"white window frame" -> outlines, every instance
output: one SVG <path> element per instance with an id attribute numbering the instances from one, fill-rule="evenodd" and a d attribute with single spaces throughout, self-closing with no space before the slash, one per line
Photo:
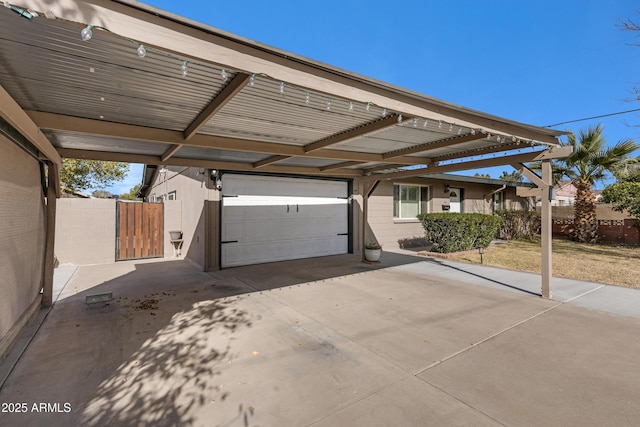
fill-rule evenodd
<path id="1" fill-rule="evenodd" d="M 157 200 L 156 194 L 153 194 L 149 196 L 149 201 L 152 202 L 156 202 Z"/>
<path id="2" fill-rule="evenodd" d="M 176 190 L 172 191 L 167 194 L 167 200 L 177 200 L 177 194 Z"/>
<path id="3" fill-rule="evenodd" d="M 414 187 L 418 188 L 418 214 L 427 213 L 430 211 L 429 201 L 431 196 L 430 193 L 430 186 L 424 185 L 411 184 L 401 183 L 393 183 L 394 190 L 392 196 L 393 209 L 395 212 L 395 206 L 396 202 L 395 195 L 395 187 L 398 187 L 398 195 L 402 194 L 401 187 Z M 398 216 L 393 215 L 393 220 L 404 221 L 408 221 L 413 220 L 418 221 L 416 217 L 402 217 L 402 201 L 398 198 Z M 423 189 L 427 190 L 426 191 L 426 201 L 422 197 Z M 423 212 L 423 204 L 427 208 Z"/>

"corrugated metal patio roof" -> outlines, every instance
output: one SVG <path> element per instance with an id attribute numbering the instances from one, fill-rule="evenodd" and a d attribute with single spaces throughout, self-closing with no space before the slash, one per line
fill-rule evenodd
<path id="1" fill-rule="evenodd" d="M 62 156 L 159 164 L 204 165 L 220 169 L 266 171 L 341 176 L 365 176 L 416 165 L 432 167 L 455 159 L 496 159 L 496 153 L 536 156 L 541 151 L 558 145 L 559 131 L 526 125 L 465 108 L 332 67 L 217 30 L 135 2 L 96 1 L 88 5 L 81 1 L 67 0 L 54 3 L 36 0 L 15 2 L 42 15 L 29 22 L 6 8 L 0 8 L 0 84 L 41 128 Z M 148 40 L 132 40 L 122 29 L 107 26 L 118 17 L 134 20 L 130 27 L 156 25 L 170 33 L 213 48 L 234 48 L 237 54 L 220 58 L 216 63 L 205 57 L 194 57 L 188 45 L 176 52 L 173 38 L 151 34 Z M 266 61 L 294 81 L 306 78 L 307 86 L 275 77 L 258 69 L 246 69 L 242 58 L 253 55 L 257 62 Z M 96 25 L 91 39 L 83 42 L 79 32 L 86 24 Z M 347 83 L 357 97 L 346 96 L 338 89 Z M 141 59 L 135 52 L 144 43 L 147 55 Z M 187 76 L 182 76 L 181 68 L 186 60 Z"/>

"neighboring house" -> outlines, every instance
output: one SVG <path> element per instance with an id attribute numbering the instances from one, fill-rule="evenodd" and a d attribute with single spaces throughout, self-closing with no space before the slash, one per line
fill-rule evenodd
<path id="1" fill-rule="evenodd" d="M 572 206 L 575 204 L 575 200 L 577 192 L 577 187 L 570 181 L 562 181 L 555 185 L 555 198 L 552 202 L 552 206 Z"/>
<path id="2" fill-rule="evenodd" d="M 361 204 L 352 202 L 365 190 L 357 181 L 234 172 L 223 173 L 213 170 L 189 167 L 159 167 L 147 165 L 139 194 L 147 201 L 175 200 L 180 206 L 179 220 L 167 216 L 165 221 L 173 223 L 183 234 L 185 256 L 208 270 L 239 265 L 353 252 L 354 242 L 361 236 L 363 219 Z M 419 240 L 424 234 L 416 215 L 425 212 L 464 212 L 491 213 L 501 209 L 534 209 L 533 200 L 516 196 L 516 187 L 531 185 L 501 180 L 445 174 L 434 174 L 429 176 L 380 182 L 369 198 L 368 223 L 365 231 L 366 241 L 375 240 L 387 248 L 398 248 L 404 241 Z"/>
<path id="3" fill-rule="evenodd" d="M 65 188 L 61 188 L 61 194 L 60 198 L 72 198 L 87 199 L 91 198 L 91 196 L 81 192 L 67 189 Z"/>
<path id="4" fill-rule="evenodd" d="M 551 202 L 552 206 L 574 206 L 577 193 L 577 187 L 570 181 L 562 181 L 554 186 L 554 198 Z M 594 190 L 593 192 L 596 201 L 600 201 L 602 190 Z M 541 206 L 540 196 L 536 196 L 536 206 Z"/>

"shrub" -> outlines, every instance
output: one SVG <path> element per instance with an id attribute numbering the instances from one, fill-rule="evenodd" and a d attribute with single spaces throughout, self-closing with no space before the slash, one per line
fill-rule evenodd
<path id="1" fill-rule="evenodd" d="M 539 213 L 534 211 L 513 211 L 503 210 L 495 213 L 502 218 L 502 223 L 499 230 L 499 238 L 508 240 L 524 238 L 532 239 L 533 238 L 540 233 L 541 223 L 541 217 Z"/>
<path id="2" fill-rule="evenodd" d="M 433 243 L 432 251 L 443 253 L 447 253 L 475 249 L 482 247 L 488 247 L 491 242 L 496 236 L 502 220 L 499 216 L 467 213 L 426 213 L 418 216 L 425 230 L 425 236 L 427 240 Z"/>

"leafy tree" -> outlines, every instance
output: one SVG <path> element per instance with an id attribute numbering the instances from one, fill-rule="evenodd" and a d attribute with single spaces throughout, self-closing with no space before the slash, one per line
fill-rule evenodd
<path id="1" fill-rule="evenodd" d="M 619 183 L 628 182 L 640 182 L 640 156 L 634 159 L 630 159 L 622 165 L 614 170 L 613 173 Z"/>
<path id="2" fill-rule="evenodd" d="M 130 189 L 128 193 L 124 193 L 119 196 L 120 199 L 129 200 L 143 200 L 135 196 L 140 187 L 140 184 L 137 184 L 137 185 Z"/>
<path id="3" fill-rule="evenodd" d="M 640 156 L 623 167 L 617 169 L 614 173 L 618 182 L 605 188 L 602 193 L 602 202 L 613 204 L 613 209 L 617 211 L 622 211 L 627 210 L 630 217 L 636 220 L 636 226 L 640 228 Z"/>
<path id="4" fill-rule="evenodd" d="M 523 176 L 519 171 L 515 170 L 510 173 L 506 172 L 508 171 L 503 171 L 501 176 L 498 178 L 506 181 L 521 182 L 523 181 Z"/>
<path id="5" fill-rule="evenodd" d="M 72 191 L 79 191 L 97 188 L 104 188 L 124 179 L 129 169 L 129 164 L 125 163 L 74 159 L 65 159 L 63 161 L 63 167 L 60 174 L 61 183 L 63 188 Z"/>
<path id="6" fill-rule="evenodd" d="M 630 217 L 636 220 L 636 226 L 640 226 L 640 203 L 640 182 L 625 182 L 607 186 L 602 193 L 602 201 L 605 203 L 613 203 L 613 210 L 620 211 L 627 210 Z"/>
<path id="7" fill-rule="evenodd" d="M 573 153 L 565 159 L 553 161 L 554 184 L 558 182 L 564 177 L 568 177 L 577 189 L 576 200 L 574 206 L 574 239 L 580 242 L 596 243 L 597 239 L 596 203 L 592 188 L 596 181 L 603 180 L 609 172 L 617 171 L 626 163 L 632 161 L 627 157 L 640 147 L 631 139 L 621 140 L 612 147 L 607 147 L 602 125 L 580 131 L 577 137 L 572 133 L 568 135 L 568 142 L 561 144 L 573 147 Z"/>
<path id="8" fill-rule="evenodd" d="M 94 190 L 91 195 L 96 198 L 112 198 L 113 196 L 114 195 L 105 190 Z"/>
<path id="9" fill-rule="evenodd" d="M 475 177 L 491 179 L 491 176 L 489 174 L 485 173 L 486 174 L 475 173 L 474 176 Z"/>

